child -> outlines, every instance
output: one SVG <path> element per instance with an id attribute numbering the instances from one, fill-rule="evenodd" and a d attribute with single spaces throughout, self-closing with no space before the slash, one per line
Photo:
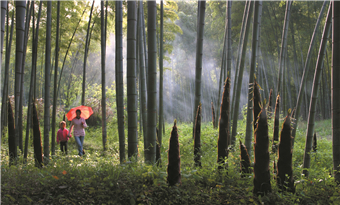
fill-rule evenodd
<path id="1" fill-rule="evenodd" d="M 64 149 L 65 147 L 65 152 L 67 155 L 67 144 L 69 137 L 73 137 L 70 135 L 68 136 L 69 131 L 64 127 L 66 127 L 66 123 L 65 121 L 61 121 L 60 124 L 60 128 L 57 133 L 57 143 L 58 145 L 60 141 L 60 148 L 63 154 L 64 153 Z"/>

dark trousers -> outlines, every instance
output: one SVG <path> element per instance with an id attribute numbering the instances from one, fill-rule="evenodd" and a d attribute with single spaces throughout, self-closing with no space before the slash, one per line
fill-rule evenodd
<path id="1" fill-rule="evenodd" d="M 67 149 L 67 141 L 63 142 L 60 142 L 60 148 L 62 153 L 64 153 L 64 149 L 65 149 L 65 153 L 68 154 Z"/>

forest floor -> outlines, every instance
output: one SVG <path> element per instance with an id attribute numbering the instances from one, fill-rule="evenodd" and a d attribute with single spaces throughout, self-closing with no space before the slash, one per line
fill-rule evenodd
<path id="1" fill-rule="evenodd" d="M 253 173 L 241 179 L 240 168 L 239 149 L 237 145 L 235 150 L 229 153 L 228 164 L 228 170 L 218 171 L 216 162 L 217 156 L 217 148 L 218 130 L 212 128 L 211 123 L 203 123 L 201 136 L 202 154 L 202 168 L 194 167 L 193 154 L 192 124 L 184 123 L 178 123 L 180 149 L 181 157 L 181 184 L 169 187 L 166 180 L 167 174 L 167 157 L 168 141 L 172 125 L 166 124 L 163 138 L 161 167 L 144 164 L 144 157 L 142 137 L 140 135 L 138 160 L 119 164 L 119 147 L 117 129 L 114 123 L 108 125 L 108 132 L 107 151 L 102 151 L 101 128 L 90 128 L 86 129 L 85 146 L 86 155 L 82 157 L 77 156 L 76 145 L 72 137 L 69 142 L 69 155 L 65 156 L 61 154 L 58 147 L 56 147 L 56 155 L 50 158 L 50 162 L 41 169 L 34 167 L 33 148 L 29 149 L 28 163 L 24 164 L 21 155 L 16 165 L 8 166 L 8 153 L 7 138 L 2 138 L 1 155 L 1 204 L 141 204 L 294 204 L 340 204 L 340 190 L 331 175 L 332 171 L 332 144 L 330 140 L 331 132 L 331 120 L 316 121 L 315 130 L 318 137 L 318 148 L 316 153 L 311 153 L 311 165 L 309 178 L 305 178 L 302 174 L 302 165 L 305 143 L 306 122 L 299 122 L 293 155 L 293 168 L 296 190 L 295 194 L 285 192 L 280 194 L 273 175 L 271 180 L 272 192 L 262 197 L 253 196 Z M 243 140 L 245 131 L 245 120 L 240 120 L 238 128 L 239 133 L 238 138 Z M 273 121 L 269 121 L 269 136 L 272 137 Z M 271 153 L 271 160 L 278 157 Z"/>

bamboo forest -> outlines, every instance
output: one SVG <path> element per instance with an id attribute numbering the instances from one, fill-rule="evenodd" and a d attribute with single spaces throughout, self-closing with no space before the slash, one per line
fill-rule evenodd
<path id="1" fill-rule="evenodd" d="M 254 0 L 237 1 L 169 0 L 145 1 L 81 0 L 67 1 L 1 0 L 0 138 L 1 144 L 1 204 L 119 204 L 123 205 L 152 204 L 284 204 L 340 204 L 340 88 L 340 1 L 266 1 Z"/>

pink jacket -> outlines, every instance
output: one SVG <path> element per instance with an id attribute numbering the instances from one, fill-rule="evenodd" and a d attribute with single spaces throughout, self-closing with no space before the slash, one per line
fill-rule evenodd
<path id="1" fill-rule="evenodd" d="M 57 133 L 57 143 L 59 143 L 59 141 L 62 142 L 68 141 L 69 137 L 67 136 L 69 132 L 66 128 L 64 129 L 59 129 Z"/>
<path id="2" fill-rule="evenodd" d="M 70 128 L 70 133 L 72 132 L 72 128 L 74 129 L 74 133 L 73 131 L 74 136 L 85 136 L 85 132 L 84 128 L 88 127 L 87 126 L 85 119 L 82 117 L 78 118 L 80 119 L 75 118 L 71 121 Z"/>

